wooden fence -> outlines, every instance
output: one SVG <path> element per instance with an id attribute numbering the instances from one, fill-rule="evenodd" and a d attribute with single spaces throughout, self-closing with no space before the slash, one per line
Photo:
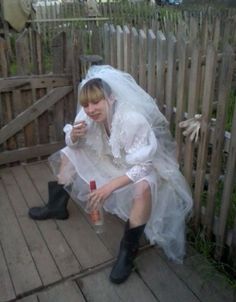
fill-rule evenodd
<path id="1" fill-rule="evenodd" d="M 132 74 L 139 84 L 155 98 L 160 109 L 169 120 L 171 129 L 178 143 L 178 154 L 183 172 L 193 189 L 194 203 L 194 213 L 193 222 L 195 230 L 204 230 L 208 237 L 216 242 L 215 257 L 220 258 L 227 248 L 233 262 L 236 255 L 236 230 L 235 197 L 236 141 L 236 105 L 229 129 L 224 128 L 229 114 L 228 109 L 230 103 L 235 102 L 235 89 L 232 96 L 233 73 L 235 58 L 235 51 L 227 42 L 222 48 L 222 53 L 218 52 L 213 41 L 209 41 L 204 52 L 199 42 L 187 40 L 185 34 L 179 32 L 177 36 L 172 33 L 166 35 L 162 32 L 126 26 L 117 26 L 107 24 L 99 31 L 99 35 L 91 33 L 91 44 L 95 47 L 93 52 L 102 56 L 105 63 L 126 71 Z M 62 145 L 63 134 L 61 129 L 66 122 L 72 121 L 75 114 L 76 89 L 80 76 L 79 55 L 85 53 L 82 31 L 75 31 L 71 40 L 67 40 L 65 33 L 61 33 L 52 40 L 52 73 L 44 74 L 43 55 L 41 36 L 34 32 L 28 30 L 29 36 L 26 31 L 16 43 L 17 53 L 17 76 L 9 78 L 9 69 L 5 41 L 0 39 L 0 69 L 2 78 L 0 80 L 0 119 L 1 123 L 0 138 L 1 149 L 0 164 L 8 164 L 14 161 L 22 161 L 47 155 L 56 150 Z M 200 139 L 196 145 L 184 137 L 178 125 L 181 120 L 193 117 L 197 112 L 202 114 Z"/>
<path id="2" fill-rule="evenodd" d="M 235 196 L 233 202 L 233 191 L 236 192 L 235 184 L 236 154 L 235 150 L 236 136 L 236 103 L 235 103 L 231 129 L 224 130 L 230 102 L 235 102 L 235 89 L 233 101 L 229 97 L 232 90 L 232 77 L 235 64 L 235 54 L 233 49 L 227 42 L 223 47 L 222 53 L 217 53 L 213 40 L 209 42 L 204 53 L 198 42 L 187 41 L 184 34 L 178 34 L 178 38 L 172 34 L 164 35 L 160 30 L 155 33 L 151 30 L 144 31 L 134 28 L 106 25 L 104 29 L 104 57 L 106 63 L 131 73 L 143 88 L 149 92 L 156 99 L 160 109 L 166 116 L 169 121 L 178 144 L 178 151 L 183 172 L 188 181 L 193 188 L 194 202 L 194 226 L 198 231 L 202 225 L 206 232 L 208 238 L 216 237 L 216 243 L 217 247 L 215 251 L 217 258 L 221 256 L 226 242 L 230 249 L 230 253 L 235 256 L 235 237 L 236 233 Z M 202 114 L 200 141 L 195 145 L 187 138 L 183 138 L 182 131 L 178 126 L 179 122 L 187 118 L 192 118 L 197 112 Z"/>
<path id="3" fill-rule="evenodd" d="M 73 28 L 88 28 L 95 24 L 100 25 L 105 21 L 110 24 L 119 25 L 135 26 L 137 28 L 149 28 L 155 31 L 160 30 L 165 33 L 172 32 L 176 35 L 180 30 L 185 32 L 188 39 L 193 40 L 197 38 L 202 41 L 202 45 L 206 46 L 207 41 L 212 40 L 217 47 L 221 48 L 225 41 L 230 41 L 232 45 L 236 43 L 235 24 L 236 26 L 236 9 L 216 8 L 205 6 L 197 7 L 191 6 L 190 9 L 186 6 L 174 7 L 151 5 L 146 1 L 135 3 L 131 1 L 107 2 L 97 1 L 97 10 L 92 10 L 88 9 L 87 4 L 75 0 L 69 3 L 63 3 L 59 5 L 41 6 L 37 8 L 36 18 L 30 21 L 38 27 L 45 35 L 51 32 L 55 33 L 59 30 L 70 30 Z"/>

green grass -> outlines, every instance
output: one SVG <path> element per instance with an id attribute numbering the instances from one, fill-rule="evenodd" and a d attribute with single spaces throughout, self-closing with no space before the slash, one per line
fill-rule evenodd
<path id="1" fill-rule="evenodd" d="M 218 261 L 214 259 L 214 255 L 216 244 L 212 240 L 208 240 L 205 234 L 204 230 L 200 230 L 194 233 L 193 228 L 188 230 L 188 234 L 187 238 L 188 244 L 201 254 L 207 260 L 207 264 L 203 262 L 197 269 L 206 280 L 210 280 L 216 276 L 215 270 L 221 274 L 217 274 L 220 279 L 222 285 L 225 284 L 236 290 L 236 271 L 234 267 L 224 260 Z"/>
<path id="2" fill-rule="evenodd" d="M 234 110 L 235 105 L 236 107 L 236 89 L 232 89 L 229 96 L 229 102 L 227 114 L 226 121 L 226 125 L 225 129 L 230 132 L 231 130 L 233 118 Z"/>

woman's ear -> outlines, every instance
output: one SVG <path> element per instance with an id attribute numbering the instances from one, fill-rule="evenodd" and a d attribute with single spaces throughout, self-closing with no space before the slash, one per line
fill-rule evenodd
<path id="1" fill-rule="evenodd" d="M 108 98 L 111 103 L 114 103 L 115 101 L 115 97 L 112 93 Z"/>

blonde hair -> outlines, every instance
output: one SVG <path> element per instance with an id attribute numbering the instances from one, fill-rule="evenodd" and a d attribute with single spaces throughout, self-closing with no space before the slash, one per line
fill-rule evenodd
<path id="1" fill-rule="evenodd" d="M 84 107 L 88 106 L 88 103 L 96 103 L 102 99 L 106 99 L 111 96 L 112 92 L 111 88 L 110 87 L 106 82 L 99 78 L 94 78 L 85 83 L 82 87 L 79 92 L 79 101 L 80 105 Z"/>

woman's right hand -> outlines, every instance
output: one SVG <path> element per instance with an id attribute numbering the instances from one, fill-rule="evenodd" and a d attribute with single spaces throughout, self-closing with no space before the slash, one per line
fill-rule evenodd
<path id="1" fill-rule="evenodd" d="M 81 137 L 85 136 L 85 135 L 87 131 L 87 125 L 85 121 L 79 121 L 75 123 L 70 134 L 72 142 L 74 143 Z"/>

